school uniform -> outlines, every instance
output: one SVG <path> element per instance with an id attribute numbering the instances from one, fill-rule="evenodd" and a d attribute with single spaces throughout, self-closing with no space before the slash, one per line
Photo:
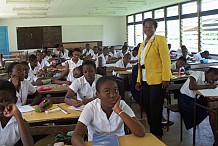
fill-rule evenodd
<path id="1" fill-rule="evenodd" d="M 59 52 L 56 47 L 53 51 L 53 52 L 55 55 L 59 55 L 60 50 Z"/>
<path id="2" fill-rule="evenodd" d="M 108 55 L 112 57 L 119 58 L 117 56 L 117 52 L 118 51 L 114 50 L 114 53 L 110 52 L 109 53 Z"/>
<path id="3" fill-rule="evenodd" d="M 19 91 L 16 91 L 17 102 L 16 103 L 17 106 L 21 106 L 26 104 L 28 93 L 30 94 L 34 94 L 36 92 L 36 88 L 27 80 L 25 78 L 22 82 L 21 80 L 21 83 Z M 11 81 L 11 79 L 8 80 Z"/>
<path id="4" fill-rule="evenodd" d="M 3 57 L 1 61 L 0 59 L 0 67 L 4 67 L 2 62 L 6 61 L 5 60 Z"/>
<path id="5" fill-rule="evenodd" d="M 48 60 L 52 58 L 52 56 L 50 56 L 46 55 L 44 58 L 45 60 L 50 61 Z"/>
<path id="6" fill-rule="evenodd" d="M 30 72 L 35 75 L 37 75 L 39 71 L 41 68 L 40 64 L 38 62 L 37 65 L 33 70 L 31 67 L 30 63 L 28 64 L 29 66 L 29 72 Z"/>
<path id="7" fill-rule="evenodd" d="M 107 134 L 121 136 L 125 135 L 124 127 L 124 123 L 120 116 L 113 111 L 111 115 L 108 120 L 105 112 L 102 110 L 101 105 L 101 100 L 97 98 L 97 99 L 94 100 L 88 103 L 83 110 L 80 116 L 78 121 L 79 121 L 86 125 L 88 130 L 88 140 L 91 141 L 94 133 Z M 119 107 L 121 108 L 122 112 L 123 111 L 131 117 L 135 117 L 135 115 L 131 108 L 122 100 L 121 99 Z"/>
<path id="8" fill-rule="evenodd" d="M 84 76 L 81 77 L 74 80 L 69 87 L 72 90 L 77 94 L 77 100 L 80 100 L 81 101 L 85 99 L 94 98 L 92 97 L 96 96 L 96 83 L 99 78 L 103 76 L 96 74 L 95 73 L 95 78 L 91 86 L 90 85 L 87 81 Z"/>
<path id="9" fill-rule="evenodd" d="M 125 51 L 127 52 L 123 54 L 122 51 L 123 50 L 121 50 L 117 52 L 117 58 L 121 58 L 119 57 L 123 58 L 125 54 L 129 53 L 129 51 Z"/>
<path id="10" fill-rule="evenodd" d="M 121 59 L 117 61 L 115 65 L 116 67 L 121 68 L 128 68 L 133 66 L 129 63 L 128 62 L 126 66 L 124 66 L 123 59 Z M 120 78 L 124 78 L 127 76 L 119 74 L 114 71 L 113 74 Z"/>
<path id="11" fill-rule="evenodd" d="M 68 55 L 69 51 L 66 49 L 65 48 L 63 54 L 61 51 L 60 56 L 60 58 L 69 59 L 70 59 Z"/>
<path id="12" fill-rule="evenodd" d="M 193 60 L 198 61 L 196 62 L 201 62 L 199 61 L 203 59 L 200 53 L 202 52 L 199 52 L 193 56 Z"/>
<path id="13" fill-rule="evenodd" d="M 33 83 L 37 81 L 38 77 L 36 76 L 31 72 L 30 73 L 29 71 L 27 80 L 31 83 Z"/>
<path id="14" fill-rule="evenodd" d="M 88 52 L 87 49 L 83 49 L 82 54 L 84 54 L 86 56 L 91 55 L 93 58 L 94 54 L 94 51 L 91 49 L 90 48 Z M 85 54 L 85 52 L 86 52 L 86 53 Z"/>
<path id="15" fill-rule="evenodd" d="M 38 65 L 40 69 L 43 69 L 45 67 L 49 67 L 50 65 L 50 64 L 46 59 L 42 59 L 41 64 L 39 61 L 38 63 L 37 67 Z"/>
<path id="16" fill-rule="evenodd" d="M 178 104 L 180 112 L 185 124 L 187 130 L 193 127 L 194 113 L 194 99 L 196 95 L 193 91 L 189 89 L 190 79 L 188 78 L 186 82 L 183 85 L 180 90 L 181 94 L 178 99 Z M 208 84 L 205 79 L 205 72 L 201 71 L 194 71 L 190 76 L 194 78 L 195 78 L 197 86 L 198 85 L 206 85 Z M 197 124 L 201 123 L 207 116 L 208 115 L 207 110 L 202 108 L 198 108 L 197 119 Z M 204 97 L 200 96 L 198 96 L 197 99 L 197 103 L 199 103 L 205 106 L 207 106 L 208 103 Z"/>
<path id="17" fill-rule="evenodd" d="M 20 135 L 18 125 L 15 117 L 13 115 L 9 121 L 8 121 L 7 125 L 3 128 L 2 129 L 1 120 L 0 123 L 0 146 L 12 146 L 16 144 L 20 138 Z"/>
<path id="18" fill-rule="evenodd" d="M 102 66 L 100 67 L 104 67 L 106 64 L 106 59 L 104 55 L 103 54 L 103 53 L 99 55 L 98 56 L 95 62 L 96 64 L 96 68 L 99 67 L 99 59 L 101 56 L 102 59 L 102 63 L 101 61 Z"/>
<path id="19" fill-rule="evenodd" d="M 81 65 L 82 65 L 83 61 L 84 60 L 79 59 L 77 63 L 73 62 L 72 58 L 71 60 L 67 60 L 67 61 L 69 68 L 69 72 L 67 77 L 67 81 L 71 81 L 72 82 L 75 78 L 73 76 L 73 70 L 77 67 Z"/>
<path id="20" fill-rule="evenodd" d="M 138 61 L 138 56 L 137 55 L 135 56 L 131 55 L 131 60 L 136 61 Z"/>

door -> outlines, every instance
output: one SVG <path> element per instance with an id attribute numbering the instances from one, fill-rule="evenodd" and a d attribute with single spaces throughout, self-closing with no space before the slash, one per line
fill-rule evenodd
<path id="1" fill-rule="evenodd" d="M 9 54 L 9 50 L 8 35 L 8 27 L 6 26 L 0 26 L 0 54 L 8 55 Z"/>

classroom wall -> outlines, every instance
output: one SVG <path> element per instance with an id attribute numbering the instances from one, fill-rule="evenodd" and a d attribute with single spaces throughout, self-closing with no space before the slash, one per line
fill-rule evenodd
<path id="1" fill-rule="evenodd" d="M 17 40 L 16 27 L 20 27 L 43 26 L 48 26 L 61 25 L 62 27 L 62 41 L 65 42 L 91 41 L 102 41 L 104 46 L 117 45 L 121 45 L 124 43 L 123 42 L 127 41 L 126 36 L 127 36 L 126 31 L 126 17 L 74 17 L 72 18 L 51 18 L 29 19 L 1 19 L 0 21 L 0 25 L 3 26 L 8 26 L 9 45 L 10 51 L 16 51 L 17 49 Z M 78 33 L 81 31 L 81 34 Z M 72 32 L 72 34 L 70 33 L 68 32 Z"/>

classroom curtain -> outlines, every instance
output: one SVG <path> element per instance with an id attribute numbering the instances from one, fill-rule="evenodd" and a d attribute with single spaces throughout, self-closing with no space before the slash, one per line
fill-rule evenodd
<path id="1" fill-rule="evenodd" d="M 6 26 L 0 26 L 0 54 L 6 55 L 9 54 L 9 50 L 8 35 L 8 27 Z"/>

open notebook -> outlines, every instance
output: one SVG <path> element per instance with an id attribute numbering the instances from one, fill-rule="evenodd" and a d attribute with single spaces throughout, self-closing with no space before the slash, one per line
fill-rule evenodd
<path id="1" fill-rule="evenodd" d="M 209 97 L 217 96 L 218 98 L 218 87 L 214 89 L 208 89 L 198 90 L 203 96 L 207 97 L 211 96 Z"/>
<path id="2" fill-rule="evenodd" d="M 92 146 L 119 146 L 118 136 L 114 135 L 112 135 L 98 134 L 94 133 L 93 136 Z"/>

